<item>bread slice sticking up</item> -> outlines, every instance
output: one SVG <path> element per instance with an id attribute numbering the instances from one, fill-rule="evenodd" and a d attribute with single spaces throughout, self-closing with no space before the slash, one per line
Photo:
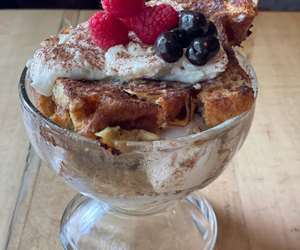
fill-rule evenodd
<path id="1" fill-rule="evenodd" d="M 202 83 L 202 89 L 198 96 L 198 100 L 202 108 L 202 116 L 207 126 L 212 127 L 217 125 L 227 120 L 228 119 L 238 115 L 251 109 L 255 99 L 252 81 L 249 76 L 240 65 L 233 51 L 229 51 L 228 54 L 229 58 L 229 62 L 227 70 L 216 78 L 212 80 Z"/>

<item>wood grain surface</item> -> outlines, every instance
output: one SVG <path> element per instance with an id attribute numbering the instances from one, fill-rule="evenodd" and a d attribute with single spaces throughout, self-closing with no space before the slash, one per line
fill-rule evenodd
<path id="1" fill-rule="evenodd" d="M 245 44 L 244 50 L 251 60 L 257 72 L 260 88 L 255 120 L 249 136 L 243 148 L 220 178 L 201 192 L 205 194 L 213 204 L 217 214 L 219 226 L 218 250 L 300 250 L 300 83 L 300 13 L 260 13 L 255 23 L 254 34 Z M 1 77 L 0 90 L 0 201 L 0 249 L 4 249 L 10 230 L 10 223 L 24 175 L 29 144 L 24 131 L 18 108 L 17 83 L 24 64 L 42 39 L 57 32 L 67 20 L 72 24 L 86 20 L 91 13 L 86 11 L 0 11 L 0 73 Z M 30 235 L 41 233 L 35 248 L 29 247 L 33 240 L 38 240 L 24 235 L 19 240 L 16 249 L 52 249 L 60 249 L 58 243 L 49 244 L 57 235 L 53 231 L 59 223 L 61 209 L 65 206 L 68 200 L 58 201 L 50 191 L 46 197 L 38 193 L 47 190 L 48 185 L 57 185 L 62 181 L 46 168 L 40 168 L 39 178 L 35 184 L 36 194 L 27 201 L 31 209 L 26 216 L 31 218 L 22 230 L 33 230 Z M 74 192 L 65 186 L 65 200 Z M 54 221 L 52 225 L 46 225 L 49 217 Z M 31 216 L 32 211 L 40 211 L 35 214 L 44 216 Z M 35 197 L 45 197 L 36 203 Z M 46 206 L 47 210 L 41 208 L 40 202 Z"/>
<path id="2" fill-rule="evenodd" d="M 28 147 L 28 141 L 24 131 L 19 111 L 18 103 L 17 84 L 20 73 L 27 59 L 42 39 L 52 33 L 57 32 L 62 16 L 62 11 L 53 12 L 43 11 L 0 11 L 0 73 L 1 77 L 0 90 L 0 157 L 1 161 L 0 174 L 0 202 L 1 206 L 0 213 L 0 249 L 3 249 L 8 232 L 8 225 L 13 212 L 25 164 Z"/>

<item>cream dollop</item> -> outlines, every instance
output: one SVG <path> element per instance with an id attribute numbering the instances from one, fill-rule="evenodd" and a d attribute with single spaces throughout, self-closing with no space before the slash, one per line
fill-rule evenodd
<path id="1" fill-rule="evenodd" d="M 209 80 L 214 78 L 220 73 L 225 71 L 228 63 L 228 59 L 223 47 L 213 59 L 203 66 L 196 66 L 190 63 L 184 55 L 177 63 L 168 63 L 156 55 L 153 47 L 146 47 L 138 43 L 132 42 L 127 46 L 116 46 L 108 50 L 105 56 L 107 75 L 127 80 L 142 78 L 173 81 L 179 81 L 183 83 L 192 84 L 196 83 L 200 81 Z"/>
<path id="2" fill-rule="evenodd" d="M 75 28 L 71 28 L 66 34 L 61 34 L 57 37 L 52 37 L 42 42 L 41 47 L 35 51 L 34 55 L 27 63 L 28 71 L 28 75 L 33 87 L 42 95 L 49 96 L 52 94 L 52 89 L 56 79 L 60 77 L 65 77 L 73 79 L 88 79 L 86 80 L 102 79 L 106 77 L 105 66 L 104 51 L 93 43 L 90 38 L 88 32 L 88 27 L 87 23 L 82 23 Z"/>
<path id="3" fill-rule="evenodd" d="M 221 49 L 217 56 L 203 66 L 196 66 L 191 64 L 184 56 L 176 63 L 167 63 L 155 54 L 154 46 L 147 46 L 135 39 L 126 46 L 121 45 L 110 48 L 107 52 L 104 51 L 95 44 L 90 37 L 87 23 L 83 23 L 58 36 L 48 39 L 42 43 L 42 47 L 36 50 L 33 56 L 27 63 L 28 71 L 28 76 L 37 92 L 46 96 L 51 96 L 53 87 L 56 79 L 60 77 L 65 77 L 73 79 L 100 80 L 107 78 L 116 78 L 127 81 L 142 78 L 162 80 L 179 81 L 183 83 L 191 84 L 206 80 L 215 78 L 218 74 L 225 71 L 228 61 L 225 51 Z"/>

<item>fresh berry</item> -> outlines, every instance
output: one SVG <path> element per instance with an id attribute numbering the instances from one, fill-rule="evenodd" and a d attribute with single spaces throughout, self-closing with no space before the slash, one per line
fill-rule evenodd
<path id="1" fill-rule="evenodd" d="M 156 40 L 160 34 L 169 30 L 177 26 L 179 17 L 178 18 L 178 13 L 172 6 L 165 4 L 159 4 L 161 5 L 149 6 L 145 8 L 138 14 L 134 16 L 127 18 L 123 19 L 124 23 L 127 25 L 130 30 L 134 31 L 141 40 L 143 42 L 146 44 L 154 44 Z"/>
<path id="2" fill-rule="evenodd" d="M 120 20 L 116 18 L 111 14 L 103 11 L 100 11 L 90 18 L 89 23 L 89 28 L 91 36 L 94 42 L 100 47 L 105 50 L 116 45 L 123 44 L 123 45 L 128 44 L 129 40 L 128 35 L 128 30 L 126 26 Z"/>
<path id="3" fill-rule="evenodd" d="M 206 34 L 205 32 L 205 36 L 217 36 L 218 34 L 217 28 L 216 27 L 213 22 L 210 21 L 208 25 L 208 28 Z"/>
<path id="4" fill-rule="evenodd" d="M 191 44 L 186 51 L 186 56 L 187 58 L 192 64 L 200 66 L 204 65 L 212 58 L 217 54 L 220 49 L 220 45 L 218 39 L 213 36 L 209 36 L 211 37 L 197 38 L 191 43 Z"/>
<path id="5" fill-rule="evenodd" d="M 179 24 L 179 28 L 185 30 L 190 37 L 194 38 L 203 36 L 207 31 L 207 22 L 206 17 L 202 14 L 198 12 L 188 11 L 182 11 L 180 15 Z"/>
<path id="6" fill-rule="evenodd" d="M 182 57 L 183 53 L 183 49 L 182 45 L 178 42 L 176 33 L 172 32 L 166 32 L 164 33 L 163 33 L 158 37 L 155 45 L 156 53 L 159 56 L 165 61 L 169 63 L 172 63 L 177 61 Z"/>
<path id="7" fill-rule="evenodd" d="M 183 48 L 184 48 L 188 47 L 191 41 L 186 32 L 186 31 L 183 30 L 178 28 L 176 28 L 170 31 L 170 32 L 174 33 L 175 37 L 176 35 L 176 40 L 180 43 Z"/>
<path id="8" fill-rule="evenodd" d="M 117 17 L 123 18 L 138 14 L 145 6 L 145 1 L 143 0 L 102 0 L 102 5 L 103 9 Z"/>

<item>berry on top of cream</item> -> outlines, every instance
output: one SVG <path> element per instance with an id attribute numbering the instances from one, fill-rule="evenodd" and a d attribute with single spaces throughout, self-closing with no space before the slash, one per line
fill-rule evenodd
<path id="1" fill-rule="evenodd" d="M 130 16 L 119 18 L 110 14 L 108 10 L 120 11 L 117 5 L 120 1 L 107 1 L 106 5 L 108 9 L 102 12 L 97 12 L 89 21 L 58 35 L 58 37 L 46 40 L 40 49 L 36 50 L 31 60 L 27 63 L 28 71 L 28 77 L 36 91 L 45 96 L 50 96 L 56 79 L 60 77 L 66 77 L 72 79 L 99 80 L 107 78 L 115 78 L 126 81 L 143 78 L 176 81 L 191 84 L 214 78 L 220 73 L 225 71 L 228 61 L 227 55 L 221 46 L 211 46 L 207 42 L 216 36 L 215 27 L 202 27 L 209 35 L 210 39 L 204 40 L 197 44 L 193 43 L 194 39 L 184 36 L 183 32 L 189 25 L 188 21 L 193 22 L 197 21 L 197 14 L 193 15 L 180 30 L 175 27 L 182 22 L 177 11 L 167 4 L 137 8 L 139 18 Z M 158 36 L 174 28 L 169 36 L 179 52 L 174 56 L 172 50 L 166 50 L 163 57 L 158 48 L 153 45 Z M 167 56 L 173 60 L 166 60 Z M 143 31 L 143 25 L 147 26 Z M 166 39 L 164 47 L 168 43 Z M 130 11 L 126 10 L 129 16 Z M 161 18 L 156 19 L 157 15 Z M 202 34 L 204 38 L 208 37 Z"/>

